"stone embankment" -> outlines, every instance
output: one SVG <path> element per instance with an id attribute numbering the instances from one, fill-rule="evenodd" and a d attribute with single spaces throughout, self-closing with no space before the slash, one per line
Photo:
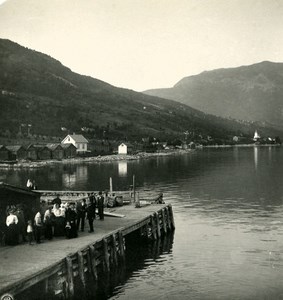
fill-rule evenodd
<path id="1" fill-rule="evenodd" d="M 128 160 L 131 160 L 148 159 L 146 158 L 165 156 L 182 154 L 187 153 L 193 150 L 171 150 L 173 151 L 168 151 L 152 153 L 141 152 L 137 154 L 131 155 L 122 155 L 118 154 L 102 156 L 86 157 L 79 157 L 59 160 L 55 160 L 33 161 L 19 161 L 13 164 L 3 163 L 0 164 L 0 169 L 9 169 L 32 168 L 38 168 L 54 164 L 65 164 L 88 163 L 95 163 L 108 162 Z"/>

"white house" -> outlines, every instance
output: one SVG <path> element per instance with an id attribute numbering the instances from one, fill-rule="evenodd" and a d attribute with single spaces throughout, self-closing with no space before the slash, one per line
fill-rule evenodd
<path id="1" fill-rule="evenodd" d="M 127 154 L 128 150 L 127 152 L 127 145 L 123 143 L 119 145 L 118 148 L 118 154 Z"/>
<path id="2" fill-rule="evenodd" d="M 69 134 L 62 140 L 61 144 L 73 144 L 77 149 L 77 153 L 83 153 L 88 152 L 88 140 L 82 135 L 78 135 L 74 134 L 72 135 Z"/>

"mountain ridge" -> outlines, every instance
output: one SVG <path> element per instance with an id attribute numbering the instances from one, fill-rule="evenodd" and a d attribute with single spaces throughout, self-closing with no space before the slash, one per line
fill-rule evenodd
<path id="1" fill-rule="evenodd" d="M 89 137 L 130 140 L 139 140 L 143 137 L 152 136 L 160 139 L 179 138 L 184 136 L 184 132 L 190 131 L 195 136 L 210 136 L 226 138 L 236 134 L 243 134 L 252 135 L 253 131 L 261 125 L 255 124 L 244 124 L 208 115 L 186 105 L 171 100 L 150 96 L 127 89 L 118 88 L 98 79 L 78 74 L 51 57 L 47 55 L 21 46 L 11 41 L 0 39 L 0 86 L 1 90 L 0 97 L 1 110 L 0 115 L 0 128 L 9 135 L 15 135 L 19 130 L 21 124 L 32 124 L 32 134 L 49 135 L 54 136 L 62 134 L 61 128 L 65 127 L 70 131 L 80 132 L 84 127 Z M 267 132 L 271 131 L 263 126 L 263 130 Z"/>
<path id="2" fill-rule="evenodd" d="M 283 125 L 281 124 L 283 120 L 283 91 L 283 63 L 277 63 L 268 61 L 264 61 L 259 63 L 247 66 L 232 68 L 219 69 L 203 72 L 197 75 L 189 76 L 185 77 L 179 81 L 171 88 L 146 90 L 144 93 L 150 95 L 178 101 L 206 113 L 233 119 L 265 123 L 279 130 L 283 130 Z"/>

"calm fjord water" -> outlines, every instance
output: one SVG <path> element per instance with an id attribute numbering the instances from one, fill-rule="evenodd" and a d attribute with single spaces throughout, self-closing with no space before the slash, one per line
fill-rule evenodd
<path id="1" fill-rule="evenodd" d="M 161 157 L 138 161 L 91 164 L 58 165 L 42 168 L 38 170 L 1 171 L 0 180 L 13 184 L 25 185 L 27 178 L 35 179 L 40 189 L 75 190 L 89 190 L 108 189 L 109 175 L 113 178 L 114 190 L 124 189 L 131 184 L 132 175 L 135 174 L 137 188 L 141 190 L 151 190 L 164 193 L 164 200 L 173 204 L 176 227 L 173 244 L 167 241 L 163 251 L 156 251 L 155 246 L 131 250 L 127 267 L 128 276 L 122 282 L 116 281 L 108 295 L 109 299 L 283 299 L 283 149 L 276 147 L 253 147 L 255 148 L 206 149 L 183 155 Z"/>

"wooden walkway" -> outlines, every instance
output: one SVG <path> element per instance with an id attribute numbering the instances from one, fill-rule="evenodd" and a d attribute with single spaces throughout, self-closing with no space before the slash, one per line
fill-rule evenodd
<path id="1" fill-rule="evenodd" d="M 101 263 L 108 271 L 110 262 L 117 263 L 117 257 L 123 256 L 124 252 L 124 244 L 123 240 L 126 235 L 134 231 L 139 230 L 140 235 L 145 235 L 154 239 L 158 238 L 169 230 L 174 228 L 174 222 L 173 213 L 171 205 L 159 204 L 138 208 L 131 205 L 111 209 L 109 211 L 126 216 L 122 218 L 105 217 L 103 221 L 96 219 L 94 222 L 94 233 L 83 232 L 79 232 L 79 237 L 75 239 L 54 238 L 52 241 L 44 241 L 40 244 L 31 245 L 27 244 L 23 244 L 16 246 L 10 246 L 0 247 L 0 298 L 3 294 L 8 293 L 14 296 L 37 283 L 46 280 L 48 285 L 48 278 L 54 275 L 61 276 L 61 282 L 66 287 L 61 289 L 66 298 L 70 298 L 74 292 L 74 277 L 79 276 L 84 284 L 84 273 L 89 272 L 97 279 L 96 267 Z"/>

